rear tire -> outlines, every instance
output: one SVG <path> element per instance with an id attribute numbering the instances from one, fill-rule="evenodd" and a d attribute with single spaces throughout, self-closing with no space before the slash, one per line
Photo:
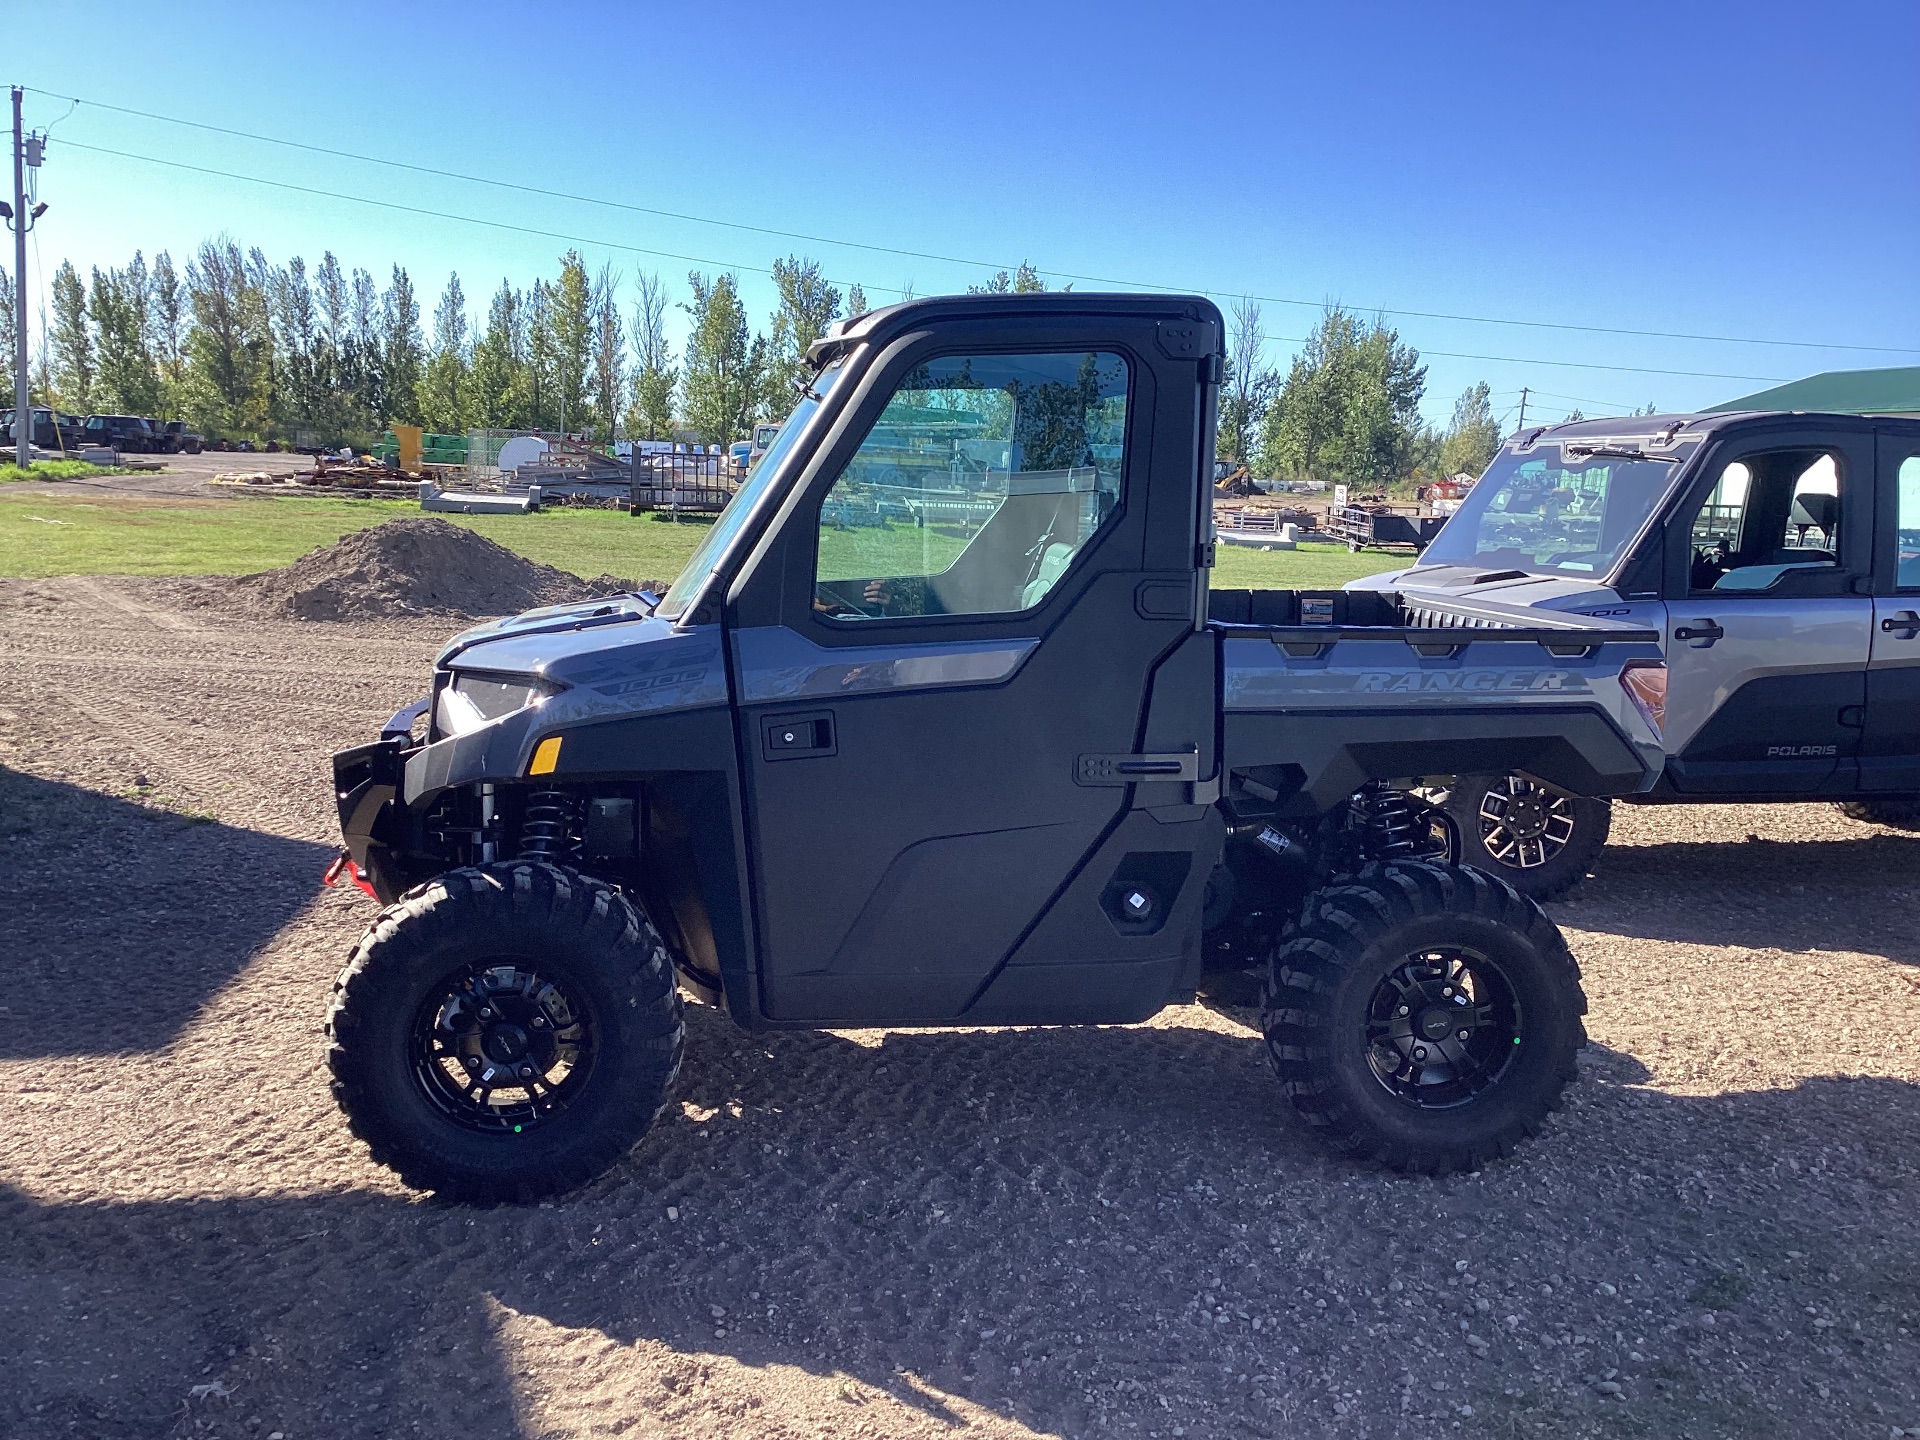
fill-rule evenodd
<path id="1" fill-rule="evenodd" d="M 1561 897 L 1587 875 L 1607 842 L 1612 812 L 1608 801 L 1561 794 L 1522 776 L 1460 776 L 1450 788 L 1444 809 L 1454 823 L 1459 839 L 1458 862 L 1497 876 L 1529 898 L 1542 902 Z"/>
<path id="2" fill-rule="evenodd" d="M 521 1201 L 576 1188 L 612 1167 L 641 1139 L 663 1107 L 680 1064 L 685 1026 L 671 961 L 653 925 L 627 898 L 589 877 L 545 863 L 513 863 L 450 872 L 402 896 L 370 925 L 336 983 L 327 1025 L 331 1088 L 355 1135 L 408 1185 L 465 1201 Z"/>
<path id="3" fill-rule="evenodd" d="M 1261 1021 L 1271 1061 L 1296 1112 L 1340 1153 L 1420 1174 L 1475 1169 L 1537 1133 L 1575 1075 L 1586 1007 L 1577 967 L 1559 931 L 1537 905 L 1494 877 L 1461 867 L 1389 861 L 1314 893 L 1270 961 Z"/>
<path id="4" fill-rule="evenodd" d="M 1835 808 L 1846 817 L 1860 822 L 1880 825 L 1909 832 L 1920 832 L 1920 800 L 1876 800 L 1837 802 Z"/>

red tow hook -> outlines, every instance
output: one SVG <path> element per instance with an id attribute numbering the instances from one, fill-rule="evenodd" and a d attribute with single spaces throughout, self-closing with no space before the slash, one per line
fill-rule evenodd
<path id="1" fill-rule="evenodd" d="M 344 877 L 369 897 L 378 900 L 378 895 L 371 883 L 353 860 L 349 852 L 343 849 L 327 868 L 322 877 L 324 886 L 333 887 Z"/>

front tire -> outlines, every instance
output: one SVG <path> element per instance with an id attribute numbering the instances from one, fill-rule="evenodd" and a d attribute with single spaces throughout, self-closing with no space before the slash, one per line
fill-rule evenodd
<path id="1" fill-rule="evenodd" d="M 624 895 L 575 872 L 542 863 L 513 863 L 450 872 L 404 895 L 370 925 L 336 983 L 327 1028 L 332 1090 L 355 1135 L 408 1185 L 465 1201 L 522 1201 L 575 1188 L 611 1168 L 641 1139 L 663 1107 L 680 1064 L 685 1029 L 671 961 L 653 925 Z"/>
<path id="2" fill-rule="evenodd" d="M 1561 897 L 1587 875 L 1608 840 L 1612 810 L 1608 801 L 1559 793 L 1521 775 L 1459 777 L 1450 789 L 1443 808 L 1453 821 L 1459 840 L 1459 862 L 1498 876 L 1528 898 L 1542 902 Z"/>
<path id="3" fill-rule="evenodd" d="M 1577 967 L 1558 930 L 1537 905 L 1494 877 L 1461 867 L 1389 861 L 1309 895 L 1300 920 L 1272 955 L 1263 1001 L 1262 1026 L 1271 1060 L 1295 1111 L 1339 1152 L 1403 1171 L 1434 1174 L 1477 1168 L 1537 1133 L 1575 1075 L 1586 1007 Z"/>

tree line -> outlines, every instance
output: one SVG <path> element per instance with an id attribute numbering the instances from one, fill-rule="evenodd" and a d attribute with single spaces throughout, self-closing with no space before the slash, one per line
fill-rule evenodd
<path id="1" fill-rule="evenodd" d="M 1228 357 L 1221 391 L 1217 455 L 1264 477 L 1344 481 L 1373 489 L 1406 478 L 1480 474 L 1500 448 L 1502 433 L 1486 381 L 1471 385 L 1457 398 L 1445 426 L 1432 426 L 1421 418 L 1427 375 L 1418 352 L 1381 319 L 1367 320 L 1335 305 L 1325 311 L 1284 373 L 1265 366 L 1260 306 L 1245 298 L 1234 307 L 1229 326 Z M 1575 409 L 1566 420 L 1585 418 Z"/>
<path id="2" fill-rule="evenodd" d="M 1284 374 L 1264 365 L 1260 306 L 1245 298 L 1235 306 L 1230 322 L 1229 353 L 1221 392 L 1218 454 L 1260 475 L 1281 478 L 1311 478 L 1378 486 L 1413 475 L 1479 474 L 1500 447 L 1501 435 L 1485 381 L 1471 387 L 1457 399 L 1450 422 L 1443 428 L 1429 426 L 1421 417 L 1427 374 L 1417 351 L 1381 320 L 1365 320 L 1338 306 L 1327 308 Z"/>
<path id="3" fill-rule="evenodd" d="M 453 272 L 428 318 L 407 268 L 395 264 L 384 286 L 366 269 L 347 270 L 330 251 L 311 270 L 301 256 L 275 266 L 261 251 L 225 237 L 205 242 L 182 268 L 165 251 L 83 276 L 64 260 L 52 278 L 51 305 L 31 379 L 35 401 L 80 413 L 127 413 L 180 418 L 212 437 L 364 444 L 393 422 L 458 433 L 474 427 L 562 431 L 597 438 L 664 438 L 684 429 L 713 444 L 732 440 L 761 418 L 784 419 L 809 346 L 837 319 L 868 308 L 859 285 L 840 291 L 810 258 L 786 257 L 772 266 L 779 303 L 764 332 L 753 329 L 734 274 L 689 273 L 685 299 L 676 300 L 660 276 L 642 271 L 630 285 L 609 265 L 592 272 L 574 249 L 560 257 L 558 273 L 521 288 L 503 279 L 476 325 L 460 277 Z M 678 354 L 669 343 L 666 326 L 675 304 L 689 316 L 690 334 Z M 1 283 L 0 330 L 12 336 L 12 287 Z M 1 361 L 10 395 L 12 346 Z"/>
<path id="4" fill-rule="evenodd" d="M 557 274 L 520 288 L 503 278 L 476 324 L 459 274 L 451 273 L 428 318 L 406 267 L 394 265 L 384 286 L 366 269 L 347 270 L 329 250 L 311 270 L 300 256 L 278 265 L 228 236 L 206 241 L 182 268 L 165 251 L 83 277 L 69 261 L 56 270 L 32 386 L 37 401 L 73 411 L 177 416 L 211 437 L 362 445 L 396 421 L 448 433 L 479 427 L 577 432 L 602 441 L 689 433 L 710 444 L 741 437 L 757 421 L 785 418 L 810 345 L 836 320 L 868 309 L 861 286 L 834 286 L 811 258 L 787 256 L 771 266 L 778 303 L 764 330 L 753 327 L 733 274 L 688 273 L 683 299 L 653 272 L 627 278 L 606 264 L 591 273 L 578 250 L 561 255 Z M 1220 402 L 1217 455 L 1262 477 L 1323 479 L 1376 487 L 1410 476 L 1479 473 L 1498 449 L 1502 434 L 1485 381 L 1466 389 L 1441 428 L 1423 422 L 1427 367 L 1391 326 L 1330 306 L 1284 372 L 1266 365 L 1260 306 L 1246 298 L 1233 307 Z M 1048 288 L 1031 264 L 970 287 L 977 292 L 1024 293 Z M 0 367 L 12 365 L 12 285 L 0 282 Z M 688 317 L 688 336 L 676 354 L 666 329 L 675 307 Z"/>

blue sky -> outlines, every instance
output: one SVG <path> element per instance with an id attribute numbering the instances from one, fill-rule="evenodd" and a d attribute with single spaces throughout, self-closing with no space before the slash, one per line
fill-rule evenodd
<path id="1" fill-rule="evenodd" d="M 195 4 L 158 19 L 153 7 L 68 0 L 52 28 L 44 1 L 4 0 L 5 79 L 63 95 L 688 215 L 985 262 L 948 263 L 536 197 L 213 135 L 31 93 L 28 125 L 52 126 L 37 263 L 123 264 L 135 247 L 182 257 L 222 230 L 278 260 L 333 249 L 347 266 L 407 265 L 428 309 L 455 269 L 477 313 L 498 281 L 552 273 L 566 241 L 260 186 L 86 150 L 88 145 L 576 237 L 590 264 L 659 271 L 681 299 L 690 262 L 616 247 L 667 252 L 737 269 L 760 323 L 774 303 L 763 269 L 777 254 L 808 253 L 879 304 L 908 283 L 921 294 L 960 289 L 1025 258 L 1044 272 L 1262 297 L 1272 360 L 1282 365 L 1324 301 L 1379 308 L 1429 358 L 1428 414 L 1443 420 L 1460 389 L 1486 378 L 1503 413 L 1531 386 L 1536 414 L 1707 404 L 1816 370 L 1920 362 L 1920 113 L 1913 102 L 1920 4 L 1264 5 L 1089 4 L 468 6 Z M 1409 312 L 1892 349 L 1811 349 L 1422 318 Z M 138 52 L 137 64 L 96 64 L 106 42 Z"/>

